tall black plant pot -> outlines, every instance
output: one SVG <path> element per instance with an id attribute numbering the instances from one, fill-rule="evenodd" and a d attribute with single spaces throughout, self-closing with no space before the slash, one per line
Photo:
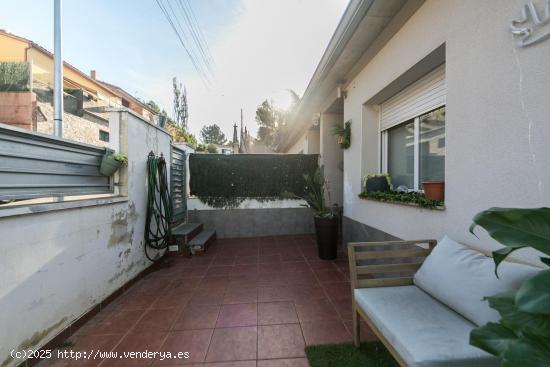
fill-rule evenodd
<path id="1" fill-rule="evenodd" d="M 338 218 L 339 217 L 335 216 L 331 218 L 314 217 L 316 233 L 316 237 L 318 248 L 318 253 L 320 258 L 324 260 L 331 260 L 336 259 L 337 255 L 338 226 Z"/>

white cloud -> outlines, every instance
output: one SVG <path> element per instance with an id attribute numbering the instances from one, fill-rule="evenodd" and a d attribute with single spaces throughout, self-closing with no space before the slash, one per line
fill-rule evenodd
<path id="1" fill-rule="evenodd" d="M 244 110 L 244 122 L 254 135 L 257 128 L 254 119 L 256 107 L 266 98 L 274 100 L 277 105 L 284 106 L 289 102 L 288 89 L 293 89 L 301 95 L 304 91 L 348 1 L 345 0 L 244 0 L 244 10 L 226 35 L 220 35 L 221 40 L 216 42 L 219 46 L 212 51 L 215 64 L 216 84 L 211 90 L 206 89 L 201 80 L 197 78 L 186 81 L 188 93 L 190 113 L 189 124 L 191 131 L 197 134 L 204 124 L 218 123 L 227 136 L 232 137 L 232 125 L 239 120 L 241 106 Z M 164 87 L 159 85 L 158 98 L 165 107 L 171 106 L 171 96 Z M 154 95 L 157 86 L 149 84 L 149 94 Z"/>

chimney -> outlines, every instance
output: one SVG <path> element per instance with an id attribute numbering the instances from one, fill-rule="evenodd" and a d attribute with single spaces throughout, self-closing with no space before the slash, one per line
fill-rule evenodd
<path id="1" fill-rule="evenodd" d="M 96 80 L 97 80 L 97 72 L 96 70 L 92 70 L 91 69 L 90 74 L 91 79 Z"/>

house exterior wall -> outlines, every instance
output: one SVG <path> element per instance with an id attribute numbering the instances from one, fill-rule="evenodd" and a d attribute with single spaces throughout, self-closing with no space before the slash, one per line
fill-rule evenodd
<path id="1" fill-rule="evenodd" d="M 343 172 L 342 168 L 343 152 L 342 148 L 337 144 L 337 140 L 333 133 L 334 125 L 342 123 L 342 114 L 337 114 L 321 113 L 320 132 L 320 162 L 324 167 L 325 178 L 328 183 L 328 189 L 330 192 L 330 200 L 329 205 L 337 204 L 338 206 L 342 206 L 343 199 L 342 184 L 342 180 Z"/>
<path id="2" fill-rule="evenodd" d="M 112 112 L 110 117 L 112 148 L 128 155 L 129 161 L 127 168 L 122 168 L 119 174 L 121 184 L 119 193 L 127 195 L 110 199 L 97 199 L 92 206 L 61 209 L 39 213 L 45 205 L 30 206 L 27 214 L 15 216 L 6 215 L 5 209 L 0 209 L 0 232 L 2 236 L 0 243 L 0 310 L 0 366 L 14 366 L 18 363 L 10 357 L 10 350 L 37 349 L 69 326 L 72 322 L 108 296 L 151 264 L 144 256 L 143 243 L 147 194 L 146 189 L 146 161 L 149 150 L 170 157 L 170 137 L 168 133 L 127 112 Z M 52 203 L 47 205 L 65 205 L 62 203 Z M 120 135 L 120 141 L 113 138 Z"/>
<path id="3" fill-rule="evenodd" d="M 461 242 L 492 250 L 499 245 L 480 230 L 478 240 L 467 231 L 473 217 L 477 212 L 492 206 L 515 207 L 537 207 L 550 205 L 550 171 L 547 166 L 550 159 L 550 134 L 548 94 L 550 70 L 544 62 L 550 56 L 550 40 L 525 48 L 518 47 L 509 29 L 510 21 L 520 18 L 524 0 L 494 0 L 478 1 L 450 0 L 444 1 L 428 0 L 408 21 L 347 87 L 347 97 L 344 102 L 344 121 L 352 119 L 352 146 L 344 152 L 344 214 L 347 218 L 367 225 L 399 238 L 439 238 L 446 234 Z M 446 84 L 447 88 L 446 109 L 446 211 L 435 211 L 358 199 L 362 175 L 380 170 L 380 147 L 378 133 L 378 114 L 376 106 L 365 106 L 368 100 L 444 42 L 446 46 Z M 515 255 L 533 262 L 538 261 L 534 253 L 519 251 Z M 541 10 L 544 1 L 536 1 Z"/>
<path id="4" fill-rule="evenodd" d="M 301 153 L 306 154 L 320 154 L 320 129 L 309 129 L 301 136 L 293 146 L 288 149 L 285 153 L 290 154 L 297 154 Z"/>
<path id="5" fill-rule="evenodd" d="M 27 43 L 12 37 L 10 37 L 0 34 L 0 61 L 21 62 L 26 61 L 25 56 L 25 50 L 27 46 Z"/>

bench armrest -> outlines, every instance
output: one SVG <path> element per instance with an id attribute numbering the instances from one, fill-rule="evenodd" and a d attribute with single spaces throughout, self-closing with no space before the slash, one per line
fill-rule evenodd
<path id="1" fill-rule="evenodd" d="M 415 272 L 421 266 L 423 261 L 431 252 L 438 242 L 432 239 L 425 240 L 386 241 L 382 242 L 354 242 L 348 244 L 348 255 L 350 270 L 350 277 L 352 290 L 358 288 L 381 287 L 410 285 L 413 284 L 413 276 L 395 276 L 386 274 L 382 277 L 374 277 L 377 275 L 388 273 L 405 273 Z M 364 265 L 359 262 L 368 259 L 385 259 L 390 261 L 393 259 L 400 259 L 401 262 L 396 262 Z M 428 245 L 425 247 L 418 246 L 422 244 Z"/>

